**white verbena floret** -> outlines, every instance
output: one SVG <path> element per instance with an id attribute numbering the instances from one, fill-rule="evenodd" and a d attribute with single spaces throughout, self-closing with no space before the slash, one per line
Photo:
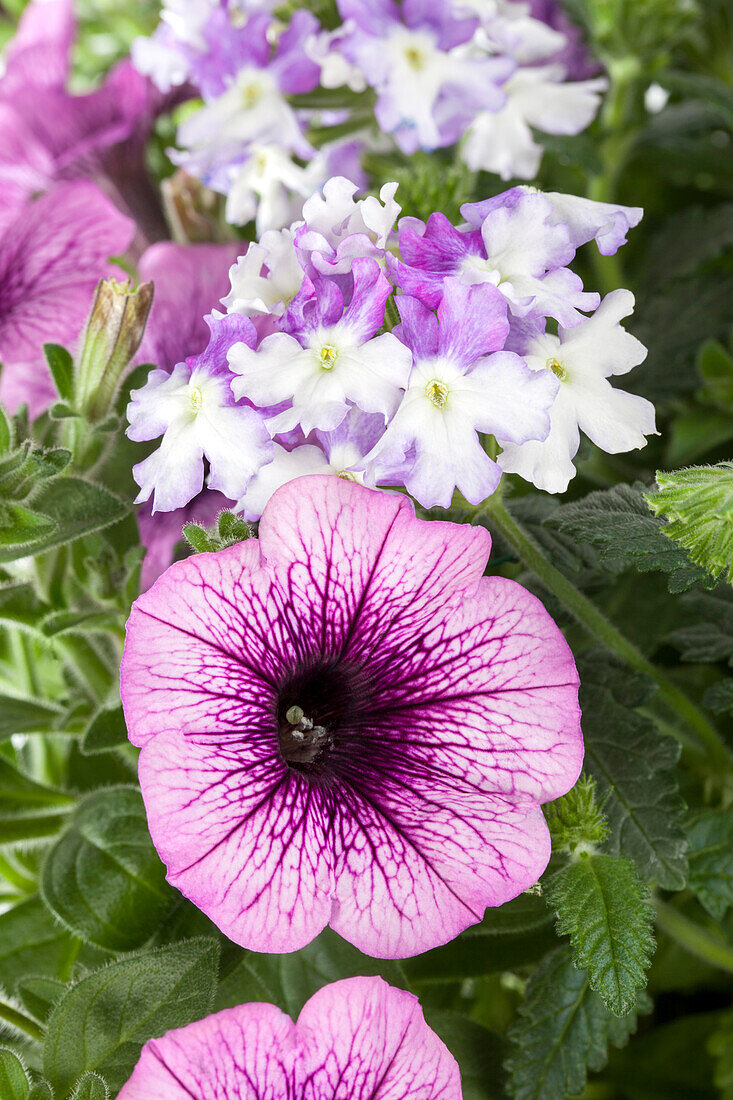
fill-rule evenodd
<path id="1" fill-rule="evenodd" d="M 550 433 L 543 442 L 531 441 L 519 445 L 499 439 L 504 449 L 498 460 L 505 471 L 519 474 L 539 488 L 552 493 L 564 492 L 576 471 L 572 460 L 578 451 L 581 430 L 602 450 L 613 454 L 644 447 L 647 436 L 655 433 L 655 407 L 646 399 L 613 387 L 607 378 L 626 373 L 645 359 L 647 349 L 621 326 L 620 321 L 633 311 L 634 297 L 628 290 L 618 290 L 607 295 L 592 317 L 569 329 L 560 328 L 557 336 L 545 334 L 530 341 L 523 357 L 533 371 L 553 374 L 561 381 L 550 414 Z"/>

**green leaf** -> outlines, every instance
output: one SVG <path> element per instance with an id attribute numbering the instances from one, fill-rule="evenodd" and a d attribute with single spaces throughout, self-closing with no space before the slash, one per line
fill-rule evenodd
<path id="1" fill-rule="evenodd" d="M 24 774 L 8 760 L 0 756 L 0 845 L 52 836 L 64 825 L 66 814 L 75 801 L 71 794 L 39 784 Z"/>
<path id="2" fill-rule="evenodd" d="M 714 76 L 705 74 L 682 71 L 666 71 L 658 75 L 658 82 L 668 90 L 679 94 L 689 99 L 700 99 L 709 107 L 715 108 L 719 113 L 723 124 L 730 126 L 733 122 L 733 91 L 728 84 Z"/>
<path id="3" fill-rule="evenodd" d="M 26 1100 L 30 1086 L 24 1067 L 19 1058 L 9 1050 L 0 1048 L 0 1099 L 5 1100 Z"/>
<path id="4" fill-rule="evenodd" d="M 682 825 L 684 803 L 678 792 L 674 769 L 680 753 L 680 745 L 673 738 L 660 734 L 653 722 L 621 703 L 610 688 L 594 681 L 597 666 L 595 662 L 581 663 L 581 705 L 586 754 L 584 768 L 597 780 L 599 801 L 610 826 L 610 834 L 603 847 L 608 853 L 632 858 L 645 879 L 670 890 L 679 890 L 685 886 L 687 868 L 686 843 Z M 600 679 L 608 671 L 600 669 Z"/>
<path id="5" fill-rule="evenodd" d="M 55 529 L 55 523 L 51 518 L 19 504 L 3 502 L 0 506 L 0 561 L 13 559 L 4 557 L 4 553 L 12 553 L 15 546 L 29 544 L 38 539 L 49 536 Z M 24 556 L 18 553 L 17 557 Z"/>
<path id="6" fill-rule="evenodd" d="M 121 520 L 131 510 L 131 505 L 102 487 L 74 476 L 53 479 L 43 483 L 32 499 L 33 508 L 53 524 L 53 529 L 19 538 L 10 544 L 0 539 L 0 563 L 13 561 L 26 556 L 35 555 L 106 527 Z"/>
<path id="7" fill-rule="evenodd" d="M 703 701 L 704 705 L 714 712 L 733 714 L 733 678 L 727 677 L 713 685 L 706 691 L 703 697 Z"/>
<path id="8" fill-rule="evenodd" d="M 733 809 L 704 810 L 693 817 L 685 829 L 689 845 L 689 863 L 688 886 L 696 895 L 701 903 L 714 919 L 721 921 L 733 903 Z"/>
<path id="9" fill-rule="evenodd" d="M 96 1073 L 84 1074 L 73 1094 L 72 1100 L 109 1100 L 109 1092 L 105 1080 Z"/>
<path id="10" fill-rule="evenodd" d="M 106 950 L 127 951 L 139 946 L 151 936 L 170 907 L 173 895 L 165 880 L 165 870 L 150 839 L 142 799 L 136 787 L 117 787 L 96 791 L 83 800 L 74 814 L 69 827 L 48 854 L 42 870 L 41 889 L 43 899 L 57 918 L 76 935 Z"/>
<path id="11" fill-rule="evenodd" d="M 670 633 L 667 640 L 680 650 L 683 660 L 690 662 L 716 663 L 724 660 L 733 665 L 733 590 L 724 584 L 711 593 L 693 592 L 684 597 L 680 604 L 680 610 L 686 613 L 685 617 L 699 620 Z"/>
<path id="12" fill-rule="evenodd" d="M 218 544 L 214 542 L 205 528 L 199 524 L 194 522 L 184 523 L 182 530 L 183 537 L 189 544 L 195 553 L 202 553 L 215 551 L 218 547 Z"/>
<path id="13" fill-rule="evenodd" d="M 108 610 L 91 609 L 85 611 L 61 610 L 49 613 L 39 624 L 40 631 L 46 637 L 52 637 L 65 634 L 79 634 L 85 636 L 91 633 L 99 632 L 116 633 L 120 630 L 120 615 Z"/>
<path id="14" fill-rule="evenodd" d="M 66 989 L 66 984 L 60 980 L 44 977 L 27 977 L 17 983 L 16 992 L 24 1007 L 39 1023 L 45 1024 L 52 1009 Z"/>
<path id="15" fill-rule="evenodd" d="M 327 927 L 315 940 L 297 952 L 281 955 L 267 955 L 246 951 L 231 974 L 223 980 L 217 996 L 217 1008 L 229 1007 L 251 1000 L 265 1000 L 276 1004 L 291 1016 L 296 1017 L 307 1000 L 322 986 L 344 977 L 380 975 L 391 985 L 408 988 L 404 970 L 399 962 L 372 958 L 364 955 Z"/>
<path id="16" fill-rule="evenodd" d="M 128 742 L 127 730 L 121 705 L 111 709 L 102 709 L 93 718 L 85 733 L 81 742 L 81 752 L 85 755 L 92 755 L 110 750 Z"/>
<path id="17" fill-rule="evenodd" d="M 690 558 L 717 580 L 722 574 L 729 583 L 733 583 L 733 463 L 725 462 L 714 466 L 694 467 L 669 473 L 657 472 L 657 489 L 644 497 L 656 516 L 665 516 L 668 522 L 663 528 L 665 536 L 686 550 Z"/>
<path id="18" fill-rule="evenodd" d="M 69 352 L 63 347 L 50 343 L 46 343 L 42 347 L 58 393 L 62 400 L 71 401 L 73 397 L 73 360 Z"/>
<path id="19" fill-rule="evenodd" d="M 642 572 L 661 571 L 667 574 L 670 592 L 679 593 L 705 577 L 705 571 L 691 561 L 685 552 L 664 535 L 664 522 L 650 514 L 642 491 L 645 486 L 620 484 L 608 490 L 595 491 L 578 501 L 561 506 L 545 522 L 580 541 L 589 543 L 598 550 L 602 563 L 613 573 L 632 567 Z"/>
<path id="20" fill-rule="evenodd" d="M 573 965 L 569 949 L 561 946 L 545 959 L 528 983 L 525 1000 L 509 1033 L 513 1049 L 506 1064 L 509 1074 L 508 1091 L 515 1100 L 563 1100 L 585 1089 L 588 1069 L 598 1071 L 606 1064 L 609 1044 L 622 1047 L 636 1028 L 636 1008 L 619 1018 L 611 1014 L 590 986 L 587 974 Z M 646 1009 L 648 1002 L 642 998 L 640 1010 Z"/>
<path id="21" fill-rule="evenodd" d="M 0 455 L 6 453 L 10 448 L 12 440 L 12 435 L 10 422 L 4 409 L 0 405 Z"/>
<path id="22" fill-rule="evenodd" d="M 95 1071 L 104 1077 L 114 1094 L 128 1078 L 146 1041 L 171 1029 L 183 1026 L 208 1014 L 213 1006 L 219 949 L 216 940 L 199 939 L 182 942 L 117 961 L 83 978 L 67 992 L 54 1009 L 48 1022 L 44 1050 L 44 1073 L 54 1084 L 59 1095 L 63 1097 L 86 1072 Z"/>
<path id="23" fill-rule="evenodd" d="M 733 1100 L 733 1009 L 721 1014 L 719 1025 L 708 1040 L 707 1047 L 709 1054 L 715 1059 L 714 1076 L 714 1082 L 720 1092 L 720 1100 Z"/>
<path id="24" fill-rule="evenodd" d="M 61 711 L 51 704 L 37 699 L 18 697 L 0 693 L 0 740 L 18 733 L 43 732 L 54 729 L 59 720 Z"/>
<path id="25" fill-rule="evenodd" d="M 557 914 L 557 930 L 560 935 L 569 935 L 575 965 L 587 971 L 590 987 L 600 995 L 605 1005 L 614 1015 L 623 1016 L 635 1005 L 638 991 L 644 986 L 654 944 L 652 929 L 653 917 L 649 890 L 641 880 L 632 860 L 594 853 L 574 860 L 552 879 L 547 898 Z"/>
<path id="26" fill-rule="evenodd" d="M 30 631 L 34 631 L 38 623 L 48 608 L 42 603 L 34 589 L 32 584 L 22 582 L 0 586 L 0 624 Z"/>
<path id="27" fill-rule="evenodd" d="M 50 1085 L 45 1081 L 41 1081 L 34 1084 L 28 1094 L 28 1100 L 53 1100 L 53 1092 Z"/>
<path id="28" fill-rule="evenodd" d="M 505 1075 L 502 1064 L 505 1052 L 505 1046 L 501 1039 L 479 1023 L 457 1012 L 428 1010 L 425 1013 L 427 1023 L 440 1037 L 458 1062 L 461 1076 L 461 1088 L 463 1100 L 503 1100 L 505 1095 L 504 1086 Z"/>
<path id="29" fill-rule="evenodd" d="M 703 382 L 703 388 L 697 396 L 727 412 L 733 412 L 733 357 L 718 341 L 708 340 L 703 344 L 698 353 L 696 364 L 698 372 Z M 730 224 L 733 231 L 733 217 Z"/>
<path id="30" fill-rule="evenodd" d="M 70 942 L 69 934 L 58 925 L 39 898 L 33 897 L 0 914 L 0 985 L 11 991 L 15 989 L 16 983 L 30 974 L 56 977 L 63 962 Z"/>

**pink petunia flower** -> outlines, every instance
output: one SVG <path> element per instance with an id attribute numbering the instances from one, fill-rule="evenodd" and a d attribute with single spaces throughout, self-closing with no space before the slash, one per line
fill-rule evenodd
<path id="1" fill-rule="evenodd" d="M 180 1100 L 247 1100 L 257 1097 L 308 1100 L 367 1100 L 377 1095 L 422 1100 L 462 1100 L 459 1066 L 441 1040 L 428 1026 L 415 996 L 390 986 L 378 977 L 359 977 L 334 982 L 315 993 L 302 1009 L 296 1024 L 275 1005 L 254 1002 L 228 1009 L 148 1042 L 128 1083 L 121 1089 L 119 1100 L 150 1100 L 151 1096 Z"/>
<path id="2" fill-rule="evenodd" d="M 142 748 L 138 770 L 152 837 L 172 882 L 238 944 L 261 951 L 294 951 L 310 941 L 328 924 L 363 951 L 378 957 L 405 957 L 444 943 L 535 882 L 549 861 L 550 838 L 539 804 L 568 792 L 577 779 L 583 754 L 575 663 L 565 640 L 539 601 L 513 581 L 483 576 L 491 541 L 484 528 L 416 520 L 408 499 L 327 475 L 293 480 L 274 493 L 260 520 L 259 539 L 176 563 L 132 607 L 121 671 L 121 692 L 131 741 Z"/>
<path id="3" fill-rule="evenodd" d="M 39 414 L 53 402 L 56 392 L 42 351 L 43 343 L 52 342 L 68 346 L 73 350 L 91 306 L 94 289 L 99 279 L 110 273 L 108 258 L 122 254 L 131 242 L 135 224 L 116 209 L 94 184 L 81 181 L 57 185 L 50 193 L 27 205 L 0 237 L 0 362 L 4 365 L 0 377 L 0 401 L 12 412 L 25 401 L 32 417 Z"/>

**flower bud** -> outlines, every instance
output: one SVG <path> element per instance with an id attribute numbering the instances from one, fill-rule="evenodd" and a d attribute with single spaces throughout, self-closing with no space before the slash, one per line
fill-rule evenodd
<path id="1" fill-rule="evenodd" d="M 108 413 L 116 390 L 123 373 L 139 347 L 153 298 L 153 283 L 145 283 L 133 290 L 130 282 L 120 283 L 113 279 L 104 279 L 98 284 L 92 309 L 84 333 L 77 367 L 76 394 L 78 408 L 91 422 L 99 422 Z"/>
<path id="2" fill-rule="evenodd" d="M 227 239 L 228 234 L 222 232 L 222 198 L 203 185 L 198 179 L 182 170 L 178 170 L 169 178 L 162 182 L 161 188 L 165 213 L 171 228 L 174 240 L 180 243 L 202 243 Z"/>

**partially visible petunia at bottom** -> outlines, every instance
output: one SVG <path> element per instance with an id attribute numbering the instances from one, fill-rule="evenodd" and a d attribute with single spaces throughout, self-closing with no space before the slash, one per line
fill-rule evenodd
<path id="1" fill-rule="evenodd" d="M 325 474 L 293 480 L 274 493 L 260 520 L 259 539 L 176 563 L 133 606 L 122 665 L 122 696 L 130 739 L 142 749 L 138 770 L 152 837 L 173 883 L 235 941 L 253 950 L 296 951 L 328 925 L 369 955 L 407 957 L 443 943 L 534 883 L 548 862 L 551 842 L 539 804 L 565 794 L 577 780 L 582 758 L 575 662 L 565 640 L 539 600 L 511 580 L 483 576 L 492 540 L 484 528 L 416 519 L 409 499 Z"/>
<path id="2" fill-rule="evenodd" d="M 303 1008 L 296 1023 L 272 1004 L 252 1003 L 228 1009 L 148 1042 L 128 1083 L 121 1089 L 119 1100 L 287 1100 L 370 1100 L 377 1095 L 402 1100 L 461 1100 L 462 1093 L 458 1066 L 450 1052 L 426 1023 L 416 997 L 388 985 L 378 977 L 357 977 L 336 982 L 316 992 Z"/>

